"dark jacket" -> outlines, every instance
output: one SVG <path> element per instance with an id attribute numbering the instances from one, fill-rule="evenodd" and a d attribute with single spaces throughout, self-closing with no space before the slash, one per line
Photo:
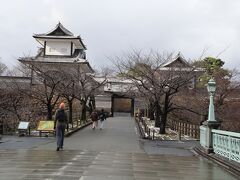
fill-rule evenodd
<path id="1" fill-rule="evenodd" d="M 97 112 L 93 111 L 91 115 L 92 122 L 93 121 L 97 121 L 98 120 L 98 116 Z"/>
<path id="2" fill-rule="evenodd" d="M 58 122 L 59 123 L 63 123 L 67 125 L 68 125 L 68 118 L 67 114 L 64 109 L 58 109 L 55 114 L 54 128 L 55 126 L 56 128 L 56 123 Z"/>
<path id="3" fill-rule="evenodd" d="M 102 111 L 99 115 L 100 120 L 103 121 L 106 119 L 106 115 L 104 111 Z"/>

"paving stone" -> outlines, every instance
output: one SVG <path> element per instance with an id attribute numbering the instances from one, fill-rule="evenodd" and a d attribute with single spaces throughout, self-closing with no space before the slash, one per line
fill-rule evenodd
<path id="1" fill-rule="evenodd" d="M 56 144 L 53 142 L 39 140 L 38 146 L 34 149 L 30 144 L 28 149 L 21 149 L 18 141 L 15 150 L 13 147 L 14 143 L 11 144 L 10 148 L 6 150 L 8 144 L 0 143 L 0 180 L 18 180 L 22 179 L 39 180 L 117 180 L 172 180 L 170 179 L 191 180 L 205 179 L 214 180 L 231 180 L 238 179 L 218 166 L 194 154 L 188 149 L 191 145 L 186 142 L 186 149 L 184 143 L 179 143 L 180 152 L 176 144 L 156 142 L 155 147 L 153 143 L 147 144 L 148 148 L 142 149 L 139 143 L 138 136 L 134 130 L 134 123 L 130 117 L 124 118 L 113 118 L 108 120 L 103 131 L 92 131 L 89 127 L 78 132 L 71 137 L 65 139 L 65 146 L 63 151 L 56 152 L 55 149 Z M 165 146 L 176 148 L 170 153 L 163 153 L 163 147 L 159 154 L 154 154 L 157 150 L 158 146 Z M 153 148 L 153 151 L 145 151 Z"/>

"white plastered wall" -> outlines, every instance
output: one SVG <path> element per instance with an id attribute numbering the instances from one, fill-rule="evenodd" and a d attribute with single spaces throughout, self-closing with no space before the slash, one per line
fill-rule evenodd
<path id="1" fill-rule="evenodd" d="M 57 55 L 70 56 L 71 54 L 71 42 L 67 42 L 55 41 L 47 41 L 46 44 L 45 55 Z"/>

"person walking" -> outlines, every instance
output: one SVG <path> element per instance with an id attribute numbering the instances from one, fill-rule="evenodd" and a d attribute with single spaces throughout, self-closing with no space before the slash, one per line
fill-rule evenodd
<path id="1" fill-rule="evenodd" d="M 65 104 L 62 102 L 59 107 L 59 108 L 56 112 L 55 114 L 54 129 L 56 129 L 56 133 L 57 147 L 56 151 L 59 151 L 59 149 L 63 149 L 64 137 L 65 129 L 67 125 L 68 127 L 68 122 L 67 113 L 65 111 Z"/>
<path id="2" fill-rule="evenodd" d="M 105 114 L 104 109 L 102 109 L 99 116 L 100 120 L 100 124 L 101 122 L 100 126 L 100 130 L 104 129 L 103 128 L 104 120 L 106 120 L 106 112 Z"/>
<path id="3" fill-rule="evenodd" d="M 97 128 L 98 115 L 96 110 L 93 110 L 92 115 L 91 113 L 91 118 L 93 122 L 92 125 L 92 126 L 93 131 L 96 127 Z"/>

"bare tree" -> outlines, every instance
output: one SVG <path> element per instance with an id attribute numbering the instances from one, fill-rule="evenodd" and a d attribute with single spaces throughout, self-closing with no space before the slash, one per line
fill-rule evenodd
<path id="1" fill-rule="evenodd" d="M 36 109 L 36 104 L 27 96 L 21 93 L 21 91 L 28 91 L 30 87 L 30 80 L 29 78 L 10 76 L 2 76 L 1 79 L 1 87 L 0 98 L 1 96 L 0 109 L 1 115 L 4 120 L 5 127 L 10 127 L 5 129 L 7 129 L 11 131 L 15 131 L 19 121 L 32 121 L 37 114 L 38 109 Z M 34 127 L 34 125 L 36 123 L 32 123 Z"/>
<path id="2" fill-rule="evenodd" d="M 82 108 L 82 113 L 81 120 L 85 121 L 86 119 L 87 106 L 87 102 L 90 101 L 94 103 L 94 101 L 92 101 L 94 98 L 94 96 L 100 93 L 100 88 L 103 87 L 106 82 L 107 71 L 101 73 L 101 79 L 96 80 L 96 76 L 93 74 L 79 74 L 78 78 L 80 89 L 79 93 L 80 91 L 79 97 L 78 97 L 81 102 Z M 91 106 L 96 106 L 93 104 L 89 105 Z M 93 108 L 95 107 L 91 107 Z"/>
<path id="3" fill-rule="evenodd" d="M 155 126 L 160 128 L 160 133 L 163 134 L 165 133 L 165 128 L 168 114 L 175 108 L 173 101 L 175 96 L 182 90 L 184 90 L 194 76 L 193 71 L 195 70 L 191 67 L 180 67 L 182 66 L 174 67 L 164 67 L 163 65 L 168 61 L 172 60 L 172 54 L 168 55 L 150 52 L 149 54 L 143 55 L 139 52 L 134 52 L 121 57 L 117 57 L 114 61 L 119 71 L 119 74 L 123 77 L 131 80 L 140 93 L 149 97 L 149 102 L 154 102 L 150 105 L 155 107 L 155 115 L 156 113 Z"/>
<path id="4" fill-rule="evenodd" d="M 60 95 L 58 91 L 58 86 L 60 86 L 61 82 L 65 80 L 66 78 L 62 72 L 58 70 L 52 69 L 54 68 L 50 66 L 46 66 L 46 64 L 42 63 L 37 63 L 30 61 L 24 64 L 32 71 L 31 89 L 28 91 L 22 91 L 22 94 L 23 93 L 34 99 L 42 104 L 46 107 L 47 115 L 47 119 L 50 120 L 52 119 L 52 112 L 54 108 L 60 97 Z M 54 64 L 55 68 L 57 69 L 61 66 L 58 64 Z"/>
<path id="5" fill-rule="evenodd" d="M 68 104 L 69 112 L 69 123 L 71 123 L 73 128 L 73 101 L 79 97 L 80 87 L 79 88 L 79 83 L 75 77 L 75 75 L 68 72 L 69 73 L 65 72 L 62 71 L 64 77 L 65 77 L 63 81 L 62 80 L 60 84 L 57 88 L 58 93 L 59 91 L 60 96 L 66 99 Z"/>
<path id="6" fill-rule="evenodd" d="M 6 65 L 5 64 L 1 62 L 1 57 L 0 60 L 0 75 L 2 75 L 5 71 L 6 73 L 7 68 L 8 69 Z"/>
<path id="7" fill-rule="evenodd" d="M 234 98 L 236 97 L 236 93 L 240 86 L 239 79 L 239 74 L 237 70 L 227 70 L 222 67 L 224 63 L 221 59 L 211 58 L 213 57 L 208 57 L 204 59 L 193 63 L 193 64 L 205 69 L 201 76 L 199 76 L 199 81 L 197 84 L 197 88 L 190 91 L 188 91 L 176 100 L 176 104 L 178 105 L 178 110 L 173 113 L 174 117 L 179 119 L 183 119 L 188 121 L 197 123 L 201 123 L 206 120 L 207 120 L 208 114 L 209 97 L 206 86 L 209 79 L 213 77 L 216 82 L 217 88 L 215 93 L 215 97 L 214 101 L 215 105 L 216 117 L 218 120 L 225 121 L 226 119 L 225 114 L 229 111 L 229 107 L 234 104 Z"/>
<path id="8" fill-rule="evenodd" d="M 71 123 L 72 121 L 72 110 L 73 100 L 76 99 L 80 101 L 81 105 L 81 119 L 82 121 L 86 121 L 86 114 L 87 112 L 91 106 L 95 106 L 93 101 L 94 97 L 98 92 L 100 87 L 104 87 L 103 86 L 106 81 L 106 75 L 109 71 L 101 71 L 101 80 L 98 79 L 98 82 L 95 78 L 95 74 L 93 73 L 88 73 L 82 69 L 81 65 L 77 63 L 76 67 L 71 68 L 71 70 L 62 68 L 57 69 L 60 70 L 63 74 L 64 78 L 65 79 L 61 81 L 59 86 L 57 87 L 59 94 L 67 100 L 69 108 L 69 119 Z"/>
<path id="9" fill-rule="evenodd" d="M 25 64 L 18 62 L 11 71 L 10 74 L 10 75 L 15 76 L 30 77 L 31 77 L 31 74 L 32 70 Z"/>

